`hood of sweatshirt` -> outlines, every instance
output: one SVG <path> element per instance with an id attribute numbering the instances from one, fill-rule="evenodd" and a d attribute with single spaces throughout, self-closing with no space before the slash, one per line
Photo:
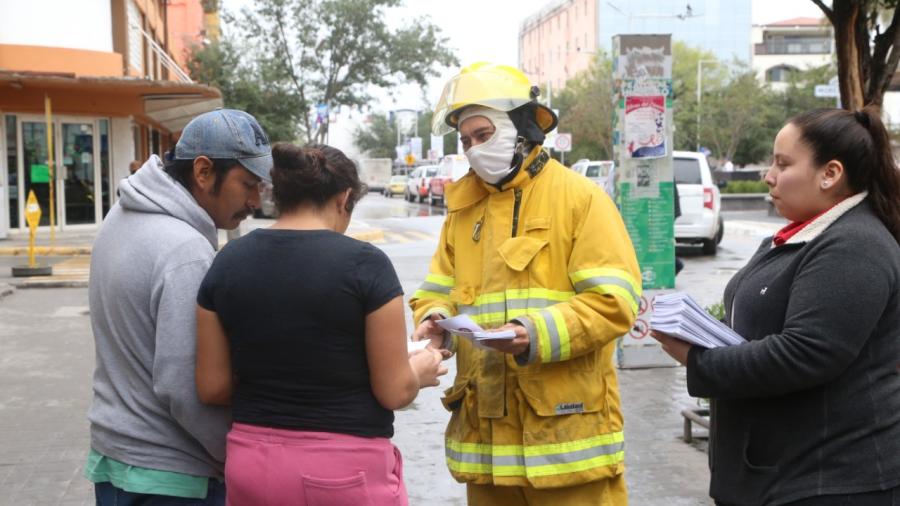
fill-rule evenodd
<path id="1" fill-rule="evenodd" d="M 119 202 L 123 209 L 143 213 L 155 213 L 168 215 L 185 222 L 202 234 L 210 243 L 215 251 L 218 247 L 218 232 L 212 219 L 206 211 L 198 204 L 189 191 L 165 172 L 160 158 L 154 153 L 137 172 L 120 182 L 119 189 Z"/>

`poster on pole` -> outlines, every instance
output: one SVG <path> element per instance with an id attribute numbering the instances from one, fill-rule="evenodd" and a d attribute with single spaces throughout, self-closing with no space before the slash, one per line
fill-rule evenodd
<path id="1" fill-rule="evenodd" d="M 625 96 L 625 145 L 628 156 L 635 159 L 644 159 L 661 158 L 666 156 L 666 108 L 665 96 Z"/>

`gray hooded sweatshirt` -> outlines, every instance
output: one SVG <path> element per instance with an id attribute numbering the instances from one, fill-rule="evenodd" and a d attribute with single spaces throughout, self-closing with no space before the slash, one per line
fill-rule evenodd
<path id="1" fill-rule="evenodd" d="M 226 433 L 230 426 L 229 408 L 201 405 L 195 388 L 196 302 L 197 290 L 211 263 L 217 246 L 217 230 L 210 216 L 199 206 L 188 191 L 163 171 L 160 159 L 154 155 L 134 174 L 120 183 L 120 201 L 110 210 L 94 242 L 90 270 L 89 301 L 96 352 L 96 367 L 93 383 L 93 401 L 89 411 L 92 448 L 103 455 L 134 466 L 201 476 L 222 477 L 224 466 Z"/>

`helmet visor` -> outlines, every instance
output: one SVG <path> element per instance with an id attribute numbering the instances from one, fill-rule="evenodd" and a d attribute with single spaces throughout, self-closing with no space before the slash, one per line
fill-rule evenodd
<path id="1" fill-rule="evenodd" d="M 531 101 L 530 84 L 522 77 L 503 71 L 502 67 L 494 69 L 484 69 L 473 72 L 463 72 L 452 78 L 445 86 L 435 109 L 432 121 L 432 134 L 440 136 L 457 129 L 457 118 L 460 111 L 465 107 L 472 105 L 479 105 L 500 111 L 508 112 Z"/>

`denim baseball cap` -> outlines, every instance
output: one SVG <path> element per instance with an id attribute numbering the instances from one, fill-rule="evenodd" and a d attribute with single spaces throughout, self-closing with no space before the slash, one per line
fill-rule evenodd
<path id="1" fill-rule="evenodd" d="M 242 111 L 230 109 L 218 109 L 200 115 L 191 120 L 183 130 L 180 138 L 176 144 L 174 158 L 180 160 L 192 160 L 200 156 L 204 156 L 215 159 L 236 159 L 244 168 L 267 182 L 271 181 L 270 171 L 273 165 L 269 140 L 260 125 L 252 115 Z"/>

